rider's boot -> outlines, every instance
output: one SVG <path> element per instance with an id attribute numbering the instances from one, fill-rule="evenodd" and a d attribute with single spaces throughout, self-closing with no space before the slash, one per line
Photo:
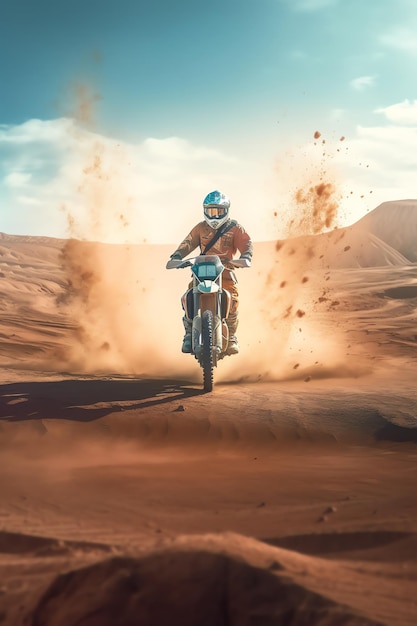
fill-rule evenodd
<path id="1" fill-rule="evenodd" d="M 185 334 L 183 339 L 182 350 L 183 353 L 191 353 L 192 349 L 192 323 L 189 319 L 184 316 L 183 319 L 183 323 L 185 331 Z"/>
<path id="2" fill-rule="evenodd" d="M 237 329 L 238 323 L 238 318 L 237 313 L 233 313 L 235 314 L 230 314 L 226 321 L 229 331 L 229 337 L 228 346 L 225 354 L 232 355 L 239 353 L 239 347 L 237 338 L 235 333 Z"/>
<path id="3" fill-rule="evenodd" d="M 230 335 L 229 338 L 228 346 L 227 350 L 227 354 L 230 355 L 238 354 L 239 352 L 239 347 L 237 337 L 234 335 Z"/>

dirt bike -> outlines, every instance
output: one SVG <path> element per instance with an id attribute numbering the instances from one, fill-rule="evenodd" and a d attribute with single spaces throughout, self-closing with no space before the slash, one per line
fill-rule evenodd
<path id="1" fill-rule="evenodd" d="M 184 260 L 176 260 L 172 259 L 166 264 L 167 269 L 191 267 L 193 280 L 192 287 L 182 296 L 182 304 L 186 316 L 192 323 L 192 353 L 199 363 L 203 371 L 203 379 L 204 391 L 209 392 L 213 390 L 214 378 L 213 371 L 219 361 L 227 355 L 229 336 L 229 331 L 226 321 L 230 312 L 231 302 L 231 294 L 222 287 L 222 274 L 225 268 L 218 255 L 201 255 L 196 257 Z M 250 267 L 250 262 L 245 259 L 237 259 L 227 262 L 234 267 Z"/>

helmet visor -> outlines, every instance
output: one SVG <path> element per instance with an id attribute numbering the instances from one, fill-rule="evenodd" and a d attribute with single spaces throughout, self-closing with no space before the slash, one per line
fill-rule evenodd
<path id="1" fill-rule="evenodd" d="M 217 207 L 213 206 L 215 207 L 206 207 L 205 210 L 205 214 L 210 218 L 220 218 L 224 217 L 227 213 L 227 209 L 223 207 Z"/>

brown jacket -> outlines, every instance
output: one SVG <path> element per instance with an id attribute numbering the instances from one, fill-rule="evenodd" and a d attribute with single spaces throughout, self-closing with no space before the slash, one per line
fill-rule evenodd
<path id="1" fill-rule="evenodd" d="M 217 240 L 213 246 L 206 252 L 209 254 L 218 255 L 224 264 L 228 262 L 238 251 L 250 260 L 253 252 L 253 245 L 249 235 L 240 224 L 236 224 Z M 174 254 L 179 253 L 183 259 L 200 245 L 200 251 L 204 252 L 206 246 L 215 235 L 216 230 L 211 227 L 204 220 L 195 226 L 180 244 Z"/>

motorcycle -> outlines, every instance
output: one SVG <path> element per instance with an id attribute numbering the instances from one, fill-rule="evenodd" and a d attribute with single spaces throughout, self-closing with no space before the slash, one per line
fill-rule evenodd
<path id="1" fill-rule="evenodd" d="M 214 369 L 220 360 L 228 354 L 229 332 L 226 320 L 229 316 L 231 304 L 231 294 L 222 287 L 222 274 L 225 268 L 218 255 L 200 255 L 192 258 L 181 260 L 172 259 L 166 264 L 167 269 L 191 267 L 193 281 L 192 285 L 182 297 L 182 305 L 186 316 L 192 323 L 192 347 L 191 352 L 197 360 L 203 371 L 203 383 L 204 391 L 212 392 L 214 383 Z M 235 259 L 227 262 L 234 267 L 250 267 L 250 262 L 245 259 Z"/>

